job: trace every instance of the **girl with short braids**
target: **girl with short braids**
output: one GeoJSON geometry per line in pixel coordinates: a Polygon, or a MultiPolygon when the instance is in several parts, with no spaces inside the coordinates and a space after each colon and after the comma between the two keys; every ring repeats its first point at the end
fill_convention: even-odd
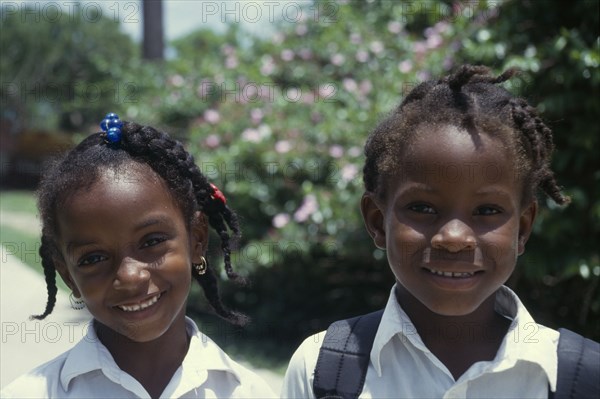
{"type": "Polygon", "coordinates": [[[71,290],[71,301],[74,308],[87,307],[93,317],[86,337],[70,350],[18,379],[2,390],[2,397],[53,397],[70,398],[93,397],[274,397],[273,392],[260,377],[232,360],[185,315],[188,294],[193,280],[200,284],[209,303],[220,317],[236,325],[245,325],[246,317],[224,306],[219,295],[217,273],[206,258],[209,225],[219,235],[227,277],[239,283],[246,282],[232,269],[230,251],[231,240],[240,234],[236,213],[230,209],[222,192],[207,180],[180,142],[151,127],[122,121],[112,112],[101,122],[102,132],[90,135],[45,173],[38,189],[38,204],[42,222],[41,257],[49,297],[44,312],[32,318],[43,319],[52,313],[56,300],[56,276],[57,272],[71,290]]]}
{"type": "Polygon", "coordinates": [[[562,194],[550,166],[553,148],[551,131],[525,99],[515,97],[498,85],[516,73],[511,69],[497,76],[484,66],[464,65],[448,76],[420,84],[373,130],[366,142],[363,175],[365,189],[360,206],[366,228],[378,248],[386,251],[388,263],[395,277],[386,308],[380,311],[335,323],[328,330],[306,339],[292,357],[284,381],[282,397],[439,398],[474,398],[491,397],[532,398],[561,397],[599,397],[600,345],[571,332],[554,330],[537,324],[514,292],[504,285],[512,273],[531,233],[537,211],[536,194],[544,194],[560,205],[568,204],[569,198],[562,194]],[[558,343],[571,340],[564,347],[558,343]]]}

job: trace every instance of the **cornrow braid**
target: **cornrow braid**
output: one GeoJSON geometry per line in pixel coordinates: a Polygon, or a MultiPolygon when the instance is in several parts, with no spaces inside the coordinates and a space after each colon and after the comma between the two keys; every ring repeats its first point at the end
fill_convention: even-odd
{"type": "Polygon", "coordinates": [[[552,132],[542,121],[535,108],[529,105],[525,99],[515,97],[498,85],[508,80],[518,72],[516,69],[509,69],[497,76],[492,75],[489,68],[483,66],[463,65],[454,73],[438,80],[423,82],[413,89],[395,110],[381,122],[370,134],[365,145],[366,160],[363,170],[363,178],[366,190],[384,198],[386,194],[386,179],[399,173],[402,156],[418,127],[425,124],[438,125],[447,124],[468,130],[477,129],[490,135],[499,137],[511,145],[517,157],[517,169],[523,185],[523,203],[535,197],[535,193],[540,190],[560,205],[567,204],[570,199],[562,194],[551,169],[550,162],[553,149],[552,132]]]}
{"type": "MultiPolygon", "coordinates": [[[[38,205],[42,221],[42,245],[40,249],[48,293],[48,299],[45,311],[40,315],[31,317],[38,319],[42,319],[52,312],[56,299],[56,272],[54,261],[62,259],[57,243],[57,228],[56,217],[57,205],[63,202],[78,191],[91,187],[102,169],[108,168],[114,169],[133,162],[147,165],[159,176],[163,179],[180,209],[188,227],[196,212],[200,210],[208,219],[209,225],[213,228],[220,238],[226,273],[231,280],[243,284],[246,280],[233,271],[231,263],[231,251],[232,239],[240,236],[238,216],[218,198],[213,197],[214,189],[195,163],[192,155],[188,153],[180,142],[173,139],[165,133],[148,126],[143,126],[130,122],[125,122],[122,128],[121,142],[114,144],[106,144],[103,133],[97,133],[88,137],[66,155],[63,160],[55,163],[43,177],[38,190],[38,205]]],[[[206,298],[218,315],[235,325],[243,325],[248,321],[246,316],[226,309],[219,296],[217,274],[210,265],[205,275],[199,276],[192,272],[192,276],[202,287],[206,298]]]]}

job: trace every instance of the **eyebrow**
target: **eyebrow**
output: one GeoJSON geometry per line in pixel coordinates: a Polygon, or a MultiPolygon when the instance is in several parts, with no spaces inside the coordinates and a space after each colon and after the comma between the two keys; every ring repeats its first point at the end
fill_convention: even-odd
{"type": "Polygon", "coordinates": [[[134,227],[134,231],[138,231],[151,226],[159,224],[166,224],[170,226],[172,226],[172,220],[169,218],[163,215],[159,215],[157,216],[152,216],[147,219],[143,220],[134,227]]]}
{"type": "MultiPolygon", "coordinates": [[[[172,222],[170,218],[162,215],[157,216],[152,216],[148,218],[143,220],[134,227],[134,233],[145,228],[159,224],[167,224],[168,226],[172,226],[172,222]]],[[[79,240],[75,239],[67,242],[67,251],[71,252],[75,249],[79,247],[95,244],[95,241],[87,240],[79,240]]]]}
{"type": "Polygon", "coordinates": [[[410,183],[407,187],[403,188],[400,194],[405,195],[413,193],[420,193],[425,192],[434,194],[437,193],[437,190],[425,184],[421,183],[413,182],[415,183],[410,183]]]}
{"type": "Polygon", "coordinates": [[[475,195],[480,196],[491,195],[495,195],[507,198],[510,198],[510,194],[504,190],[498,188],[492,187],[490,188],[484,188],[476,192],[475,195]]]}

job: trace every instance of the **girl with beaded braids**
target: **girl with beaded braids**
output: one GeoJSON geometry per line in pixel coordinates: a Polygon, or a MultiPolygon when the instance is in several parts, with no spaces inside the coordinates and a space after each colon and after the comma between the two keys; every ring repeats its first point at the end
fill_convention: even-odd
{"type": "Polygon", "coordinates": [[[385,251],[395,279],[385,310],[334,323],[329,329],[305,340],[291,359],[284,381],[282,397],[441,398],[519,397],[544,398],[556,391],[558,398],[571,383],[587,388],[588,397],[598,397],[598,378],[589,378],[594,371],[598,375],[599,345],[578,335],[576,341],[585,344],[585,349],[566,351],[577,356],[577,367],[563,367],[563,338],[575,333],[553,330],[535,323],[515,293],[504,285],[516,266],[516,260],[524,251],[537,211],[536,194],[539,190],[561,205],[570,201],[561,192],[549,166],[553,148],[551,132],[527,101],[515,97],[498,85],[514,75],[513,69],[494,77],[486,67],[465,65],[443,79],[421,83],[370,134],[365,147],[366,162],[363,171],[365,190],[360,206],[365,225],[376,246],[385,251]],[[561,370],[580,374],[567,376],[561,370]]]}
{"type": "Polygon", "coordinates": [[[95,397],[274,397],[273,393],[262,379],[231,359],[211,340],[200,332],[194,322],[185,316],[187,298],[193,279],[201,285],[207,299],[218,315],[236,325],[244,325],[245,317],[226,308],[219,299],[217,273],[205,258],[209,225],[219,234],[227,276],[239,282],[243,280],[232,269],[230,255],[230,239],[239,233],[237,216],[227,205],[224,195],[205,178],[181,143],[153,128],[119,120],[117,114],[108,114],[101,124],[103,132],[90,135],[49,170],[42,179],[38,194],[38,203],[43,225],[40,251],[48,292],[48,299],[44,313],[33,318],[43,319],[53,311],[57,290],[55,282],[57,272],[71,290],[74,307],[86,306],[93,318],[86,336],[72,349],[18,379],[2,390],[1,397],[48,397],[72,398],[95,397]]]}

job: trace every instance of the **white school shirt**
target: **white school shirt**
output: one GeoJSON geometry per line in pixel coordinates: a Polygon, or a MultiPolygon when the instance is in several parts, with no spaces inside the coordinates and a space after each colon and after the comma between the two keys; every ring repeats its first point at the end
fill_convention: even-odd
{"type": "MultiPolygon", "coordinates": [[[[513,320],[494,360],[476,362],[456,381],[445,365],[425,346],[409,318],[397,301],[393,287],[375,337],[363,390],[359,398],[548,398],[548,386],[555,392],[557,377],[557,360],[558,332],[535,323],[515,293],[507,287],[501,287],[495,298],[496,311],[513,320]]],[[[281,398],[315,398],[312,388],[315,367],[325,331],[306,339],[297,350],[290,361],[281,392],[281,398]]]]}
{"type": "MultiPolygon", "coordinates": [[[[150,398],[149,394],[139,382],[130,375],[120,369],[107,349],[98,339],[94,328],[90,326],[86,335],[76,346],[54,359],[36,368],[12,382],[0,392],[0,398],[150,398]]],[[[200,332],[193,320],[186,317],[186,329],[191,338],[188,351],[183,361],[160,396],[162,398],[271,398],[276,397],[270,387],[257,375],[234,361],[209,338],[200,332]]]]}

